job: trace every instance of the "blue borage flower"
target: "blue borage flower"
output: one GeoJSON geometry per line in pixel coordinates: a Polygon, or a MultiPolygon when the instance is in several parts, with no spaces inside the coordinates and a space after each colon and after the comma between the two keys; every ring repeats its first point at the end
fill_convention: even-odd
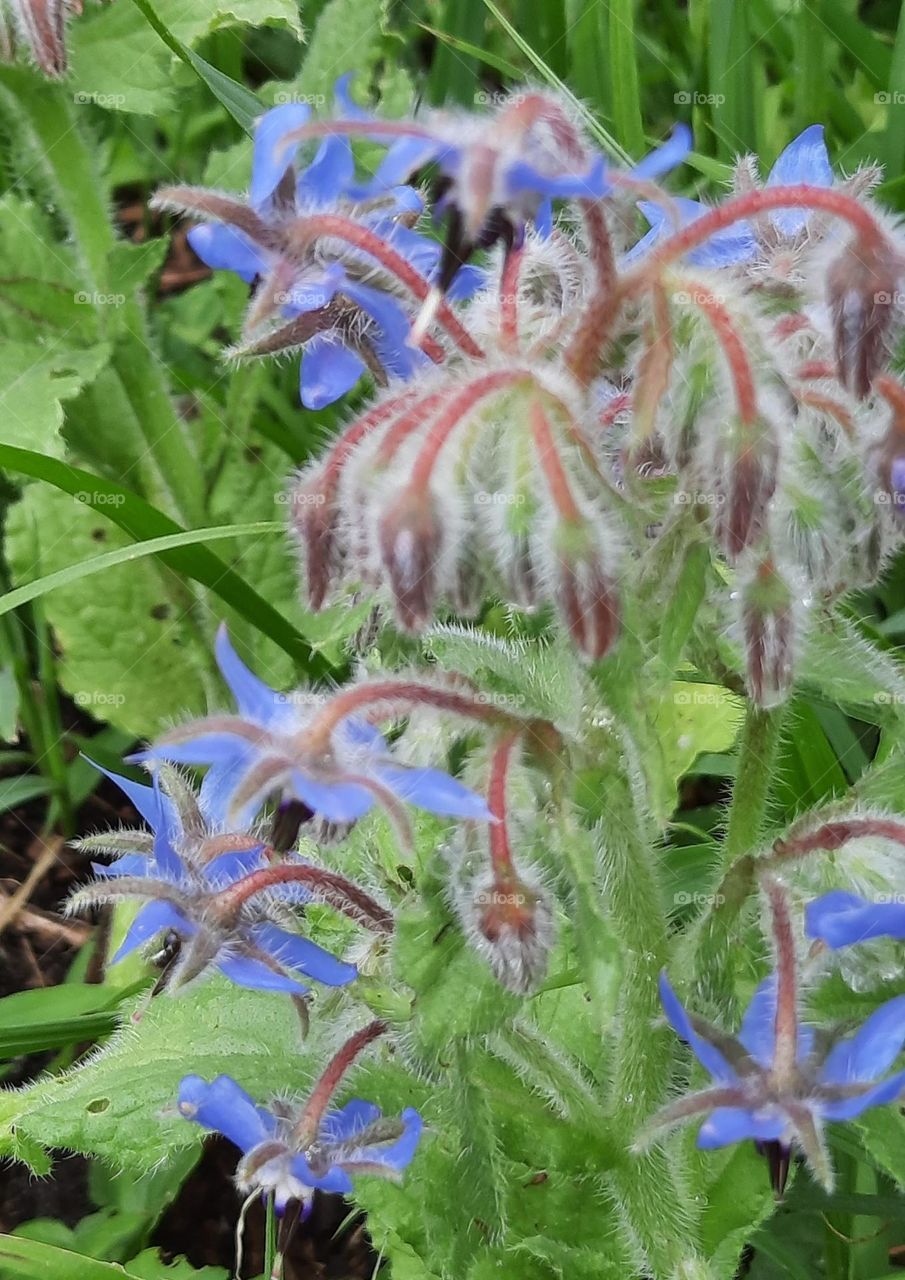
{"type": "Polygon", "coordinates": [[[730,1036],[684,1010],[664,972],[660,980],[661,1001],[671,1027],[689,1046],[712,1080],[711,1087],[685,1096],[664,1107],[647,1125],[647,1135],[706,1114],[698,1133],[697,1146],[710,1150],[750,1138],[764,1148],[772,1146],[785,1156],[779,1162],[783,1183],[790,1149],[795,1143],[803,1152],[813,1172],[829,1190],[834,1177],[823,1138],[823,1122],[852,1120],[869,1108],[894,1101],[905,1089],[905,1070],[883,1079],[905,1044],[905,996],[896,997],[879,1007],[851,1037],[839,1038],[817,1032],[798,1017],[793,937],[784,894],[776,887],[769,887],[779,953],[777,971],[760,984],[745,1014],[737,1037],[730,1036]]]}
{"type": "Polygon", "coordinates": [[[805,911],[805,928],[808,937],[822,942],[831,949],[836,950],[881,937],[905,939],[905,897],[891,898],[885,901],[871,901],[844,890],[833,890],[807,904],[805,911]]]}
{"type": "MultiPolygon", "coordinates": [[[[293,148],[283,145],[286,135],[308,123],[311,108],[301,103],[286,103],[265,113],[257,123],[248,207],[225,199],[205,208],[204,193],[182,188],[160,193],[159,204],[220,215],[225,221],[198,225],[188,232],[189,244],[208,267],[233,271],[249,284],[260,281],[265,300],[288,322],[307,316],[310,324],[283,325],[284,347],[303,346],[300,386],[302,404],[314,410],[326,406],[350,390],[368,368],[368,351],[372,349],[379,371],[404,381],[427,363],[427,356],[409,344],[410,320],[402,301],[393,295],[392,282],[366,254],[332,243],[327,247],[315,241],[300,258],[300,249],[290,252],[287,242],[295,224],[317,213],[336,212],[358,221],[404,257],[421,274],[429,279],[437,272],[441,246],[411,228],[423,208],[420,198],[412,188],[400,185],[373,201],[350,196],[356,172],[348,137],[324,138],[311,164],[296,177],[292,170],[293,148]]],[[[471,267],[458,274],[451,291],[453,297],[469,297],[481,283],[484,274],[471,267]]],[[[267,351],[278,350],[280,338],[271,333],[263,340],[267,351]]],[[[253,333],[248,352],[255,353],[253,333]]]]}
{"type": "Polygon", "coordinates": [[[344,1194],[353,1190],[351,1175],[358,1173],[397,1178],[414,1157],[422,1130],[421,1116],[408,1107],[398,1119],[385,1117],[376,1105],[356,1098],[337,1109],[330,1109],[330,1101],[343,1076],[361,1052],[388,1029],[385,1023],[376,1020],[350,1037],[337,1051],[302,1106],[280,1101],[260,1108],[232,1078],[223,1074],[210,1083],[193,1074],[181,1081],[178,1103],[182,1116],[228,1137],[244,1154],[235,1174],[238,1186],[247,1194],[272,1195],[277,1211],[282,1213],[289,1201],[300,1201],[305,1208],[315,1189],[344,1194]]]}
{"type": "MultiPolygon", "coordinates": [[[[823,125],[812,125],[807,128],[783,150],[771,170],[765,184],[768,188],[804,184],[826,188],[833,186],[834,177],[824,140],[823,125]]],[[[686,255],[688,262],[707,267],[725,267],[749,262],[758,256],[761,250],[763,232],[748,221],[740,221],[718,232],[686,255]]],[[[644,255],[658,242],[676,230],[693,222],[710,211],[710,206],[692,199],[678,197],[663,205],[641,200],[638,206],[652,227],[626,256],[626,261],[632,261],[644,255]]],[[[779,209],[763,216],[780,240],[796,240],[807,228],[811,213],[804,209],[779,209]]]]}
{"type": "MultiPolygon", "coordinates": [[[[447,234],[437,282],[439,292],[447,292],[461,267],[475,250],[488,248],[501,240],[509,249],[522,243],[526,226],[533,221],[541,235],[550,235],[553,199],[595,201],[614,193],[603,155],[586,147],[557,99],[538,93],[524,93],[503,99],[492,116],[434,113],[424,121],[395,121],[385,126],[350,101],[347,76],[338,85],[337,96],[347,122],[357,122],[370,138],[390,144],[372,179],[349,190],[362,200],[383,196],[430,164],[436,171],[432,208],[434,219],[447,218],[447,234]]],[[[629,175],[642,180],[659,177],[683,161],[691,148],[691,134],[685,125],[679,125],[668,142],[640,162],[629,175]]]]}
{"type": "Polygon", "coordinates": [[[214,834],[201,818],[204,806],[195,804],[184,783],[176,789],[173,772],[165,773],[174,789],[167,795],[157,778],[151,788],[103,770],[125,793],[151,828],[149,832],[112,832],[80,842],[80,848],[119,854],[110,866],[93,864],[99,879],[72,895],[68,909],[76,911],[94,903],[130,900],[145,902],[111,961],[115,962],[162,935],[173,934],[181,941],[180,955],[169,974],[168,985],[173,990],[215,967],[237,985],[300,996],[309,990],[285,970],[295,970],[329,986],[345,985],[357,976],[356,968],[280,925],[288,922],[282,903],[308,900],[311,895],[298,883],[268,886],[267,895],[242,901],[241,888],[261,869],[272,866],[259,839],[248,834],[214,834]]]}
{"type": "Polygon", "coordinates": [[[296,800],[331,822],[345,823],[359,819],[377,802],[406,802],[440,815],[487,821],[487,801],[441,770],[429,767],[411,767],[395,761],[385,737],[367,721],[350,717],[341,720],[325,747],[312,748],[306,741],[306,727],[326,699],[313,693],[278,693],[253,674],[237,656],[222,626],[216,640],[216,660],[237,704],[238,714],[206,717],[170,731],[135,759],[210,766],[201,788],[201,796],[217,810],[224,809],[241,827],[252,819],[268,796],[278,790],[284,800],[296,800]]]}

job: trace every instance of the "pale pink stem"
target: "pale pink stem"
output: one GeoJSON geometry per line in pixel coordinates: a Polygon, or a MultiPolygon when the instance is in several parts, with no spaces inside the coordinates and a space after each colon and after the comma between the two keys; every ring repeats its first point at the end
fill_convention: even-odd
{"type": "Polygon", "coordinates": [[[794,934],[787,896],[778,882],[765,876],[764,887],[772,912],[772,927],[776,957],[776,985],[775,1044],[772,1071],[779,1082],[787,1082],[794,1078],[797,1070],[798,1036],[797,958],[794,934]]]}
{"type": "Polygon", "coordinates": [[[881,838],[905,846],[905,824],[894,819],[865,817],[844,819],[827,823],[814,831],[800,836],[775,840],[772,851],[778,858],[797,858],[819,850],[836,850],[852,840],[867,837],[881,838]]]}
{"type": "Polygon", "coordinates": [[[581,512],[573,494],[555,442],[550,422],[539,400],[534,398],[529,406],[529,420],[540,466],[544,474],[552,500],[561,518],[569,523],[578,523],[582,520],[581,512]]]}
{"type": "Polygon", "coordinates": [[[709,288],[693,281],[686,281],[683,276],[683,289],[687,284],[693,301],[709,322],[726,358],[734,388],[739,417],[744,425],[751,425],[758,416],[757,396],[753,371],[742,340],[733,318],[727,308],[717,300],[709,288]]]}
{"type": "Polygon", "coordinates": [[[452,399],[433,422],[413,466],[410,484],[419,493],[427,489],[434,466],[445,444],[455,430],[480,401],[493,394],[505,385],[529,380],[529,376],[523,370],[496,370],[476,378],[452,399]]]}

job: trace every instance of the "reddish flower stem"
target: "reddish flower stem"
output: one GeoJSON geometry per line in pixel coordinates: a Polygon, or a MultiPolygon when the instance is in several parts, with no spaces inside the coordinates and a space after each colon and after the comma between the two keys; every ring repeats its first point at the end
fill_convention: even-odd
{"type": "Polygon", "coordinates": [[[829,361],[812,360],[804,363],[796,370],[795,376],[800,380],[807,380],[836,379],[837,373],[836,366],[829,361]]]}
{"type": "Polygon", "coordinates": [[[905,420],[905,387],[895,378],[886,373],[875,378],[874,387],[880,393],[890,406],[899,421],[905,420]]]}
{"type": "MultiPolygon", "coordinates": [[[[306,244],[319,237],[337,238],[374,258],[400,281],[420,302],[424,302],[432,292],[430,282],[408,262],[406,258],[375,232],[339,215],[325,214],[314,214],[299,220],[300,234],[306,244]]],[[[437,320],[464,354],[476,359],[482,359],[485,353],[464,327],[446,302],[440,302],[437,311],[437,320]]]]}
{"type": "Polygon", "coordinates": [[[325,457],[321,474],[320,491],[329,502],[335,494],[342,467],[365,437],[388,421],[397,413],[404,410],[419,395],[413,387],[404,392],[380,403],[349,425],[325,457]]]}
{"type": "Polygon", "coordinates": [[[577,524],[583,519],[569,484],[554,438],[550,421],[539,399],[534,397],[529,408],[529,420],[540,466],[544,474],[551,497],[561,518],[566,521],[577,524]]]}
{"type": "Polygon", "coordinates": [[[850,436],[854,436],[854,425],[851,413],[846,406],[830,397],[811,390],[802,390],[794,393],[798,402],[822,412],[835,419],[839,426],[850,436]]]}
{"type": "Polygon", "coordinates": [[[519,340],[518,317],[518,296],[520,272],[524,257],[524,248],[510,250],[504,261],[504,267],[500,283],[500,323],[501,345],[504,351],[512,353],[518,351],[519,340]]]}
{"type": "Polygon", "coordinates": [[[410,405],[390,428],[381,442],[377,457],[377,467],[384,467],[388,465],[404,442],[439,406],[452,393],[449,385],[444,387],[425,396],[420,396],[414,404],[410,405]]]}
{"type": "Polygon", "coordinates": [[[670,263],[704,242],[711,236],[741,220],[776,209],[803,208],[817,209],[843,219],[854,228],[865,251],[871,255],[883,248],[885,234],[874,216],[854,199],[837,190],[800,184],[784,187],[760,188],[726,201],[670,236],[656,248],[635,268],[624,275],[610,296],[592,298],[579,322],[566,354],[566,363],[582,386],[587,386],[592,381],[599,355],[608,339],[623,303],[631,295],[645,289],[670,263]]]}
{"type": "Polygon", "coordinates": [[[758,416],[757,394],[752,368],[740,334],[733,318],[727,308],[719,302],[708,287],[682,276],[683,289],[688,288],[693,302],[706,317],[724,353],[733,383],[740,421],[745,425],[751,425],[758,416]]]}
{"type": "Polygon", "coordinates": [[[446,442],[477,404],[506,385],[529,380],[529,376],[523,370],[496,370],[477,377],[451,399],[429,428],[425,441],[414,463],[410,481],[411,486],[419,492],[427,488],[435,464],[446,442]]]}
{"type": "Polygon", "coordinates": [[[296,864],[277,863],[248,874],[214,896],[214,910],[225,916],[234,914],[251,899],[259,894],[288,884],[299,883],[309,887],[314,895],[357,921],[381,932],[393,932],[393,916],[363,890],[342,876],[319,867],[296,864]]]}
{"type": "Polygon", "coordinates": [[[866,817],[845,819],[827,823],[815,830],[800,836],[775,840],[772,853],[778,858],[798,858],[820,850],[836,850],[852,840],[867,837],[882,838],[905,846],[905,823],[892,819],[866,817]]]}
{"type": "Polygon", "coordinates": [[[522,723],[517,718],[491,703],[480,701],[470,694],[409,680],[388,678],[341,689],[329,702],[317,711],[304,731],[306,745],[327,743],[336,728],[347,716],[366,711],[370,720],[381,714],[399,714],[400,708],[426,705],[476,721],[510,725],[522,723]]]}
{"type": "Polygon", "coordinates": [[[798,1031],[797,959],[794,934],[787,896],[778,882],[765,876],[764,887],[772,914],[772,928],[776,958],[776,998],[773,1073],[780,1083],[792,1081],[797,1071],[798,1031]]]}
{"type": "Polygon", "coordinates": [[[325,1113],[335,1092],[348,1069],[365,1048],[388,1030],[387,1024],[381,1020],[375,1020],[352,1036],[333,1057],[314,1087],[293,1131],[293,1136],[300,1149],[304,1150],[315,1140],[325,1113]]]}
{"type": "Polygon", "coordinates": [[[495,748],[491,761],[488,791],[488,807],[497,821],[489,825],[489,840],[493,877],[496,885],[507,884],[516,877],[506,818],[506,790],[513,757],[519,736],[516,731],[505,736],[495,748]]]}

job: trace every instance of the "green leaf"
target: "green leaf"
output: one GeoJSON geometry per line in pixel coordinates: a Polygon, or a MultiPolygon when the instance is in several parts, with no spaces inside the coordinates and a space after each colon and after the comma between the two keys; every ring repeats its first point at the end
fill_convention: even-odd
{"type": "Polygon", "coordinates": [[[35,1053],[72,1044],[93,1042],[111,1033],[119,1022],[117,1007],[123,999],[135,994],[136,987],[115,990],[99,985],[66,984],[62,986],[44,988],[16,993],[0,1000],[0,1058],[8,1059],[27,1053],[35,1053]]]}
{"type": "Polygon", "coordinates": [[[94,378],[109,358],[109,348],[102,345],[82,350],[62,344],[50,343],[43,350],[34,344],[3,339],[0,349],[0,441],[19,445],[47,455],[61,456],[64,447],[59,433],[64,421],[63,401],[76,395],[83,386],[94,378]]]}
{"type": "Polygon", "coordinates": [[[6,594],[0,601],[0,616],[32,600],[118,565],[134,562],[148,556],[176,548],[235,538],[239,539],[253,535],[285,534],[282,523],[264,522],[188,531],[136,543],[130,542],[119,548],[101,555],[75,562],[62,569],[27,583],[6,594]]]}
{"type": "MultiPolygon", "coordinates": [[[[84,505],[104,515],[136,540],[185,532],[176,523],[136,495],[109,481],[28,450],[0,445],[0,464],[12,471],[43,479],[66,493],[83,496],[84,505]]],[[[266,634],[312,678],[326,674],[329,665],[316,656],[296,629],[266,601],[203,545],[160,553],[166,565],[209,588],[240,615],[266,634]]]]}
{"type": "Polygon", "coordinates": [[[23,804],[32,799],[49,794],[53,786],[42,776],[34,774],[23,774],[15,777],[0,779],[0,813],[6,812],[23,804]]]}
{"type": "Polygon", "coordinates": [[[54,1280],[114,1280],[132,1275],[118,1264],[98,1261],[70,1251],[36,1240],[30,1240],[15,1236],[1,1235],[0,1240],[0,1273],[9,1280],[47,1280],[48,1275],[53,1276],[54,1280]]]}

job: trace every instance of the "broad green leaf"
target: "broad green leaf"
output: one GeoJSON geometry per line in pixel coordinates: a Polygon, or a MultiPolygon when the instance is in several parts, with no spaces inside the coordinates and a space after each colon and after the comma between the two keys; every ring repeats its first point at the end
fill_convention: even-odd
{"type": "Polygon", "coordinates": [[[55,1280],[129,1280],[130,1273],[118,1264],[98,1261],[44,1242],[6,1235],[0,1237],[0,1273],[8,1280],[46,1280],[49,1275],[55,1280]]]}
{"type": "MultiPolygon", "coordinates": [[[[94,104],[106,109],[141,114],[160,112],[174,105],[171,68],[173,55],[136,5],[127,2],[90,8],[70,32],[71,87],[77,103],[94,104]]],[[[176,0],[157,0],[153,7],[160,20],[178,41],[190,46],[213,31],[228,25],[277,25],[301,37],[299,10],[294,0],[195,0],[188,6],[176,0]]]]}
{"type": "Polygon", "coordinates": [[[333,87],[339,75],[353,68],[356,72],[358,92],[365,86],[379,54],[386,18],[386,0],[327,0],[311,33],[297,86],[300,93],[316,107],[322,108],[333,101],[333,87]]]}
{"type": "Polygon", "coordinates": [[[831,702],[860,710],[866,719],[878,723],[900,718],[905,710],[905,668],[889,654],[882,651],[863,636],[851,621],[838,615],[820,618],[813,628],[801,660],[798,677],[804,686],[817,692],[831,702]]]}
{"type": "MultiPolygon", "coordinates": [[[[77,495],[86,506],[101,513],[135,539],[167,535],[184,531],[174,522],[133,493],[87,472],[27,450],[0,445],[0,464],[13,472],[41,478],[66,493],[77,495]]],[[[327,673],[328,666],[313,653],[299,633],[266,601],[203,545],[163,552],[160,557],[169,567],[208,587],[239,614],[248,619],[295,659],[300,669],[312,677],[327,673]]]]}
{"type": "Polygon", "coordinates": [[[678,783],[692,768],[696,759],[702,754],[728,752],[734,744],[744,719],[744,700],[713,684],[674,681],[663,696],[655,713],[657,739],[661,755],[660,777],[663,791],[656,797],[656,817],[665,822],[675,810],[678,783]]]}
{"type": "Polygon", "coordinates": [[[63,448],[60,432],[64,419],[63,402],[77,394],[80,389],[94,378],[109,358],[109,350],[104,344],[82,350],[51,339],[43,346],[4,339],[0,347],[0,442],[26,448],[51,456],[62,456],[63,448]]]}

